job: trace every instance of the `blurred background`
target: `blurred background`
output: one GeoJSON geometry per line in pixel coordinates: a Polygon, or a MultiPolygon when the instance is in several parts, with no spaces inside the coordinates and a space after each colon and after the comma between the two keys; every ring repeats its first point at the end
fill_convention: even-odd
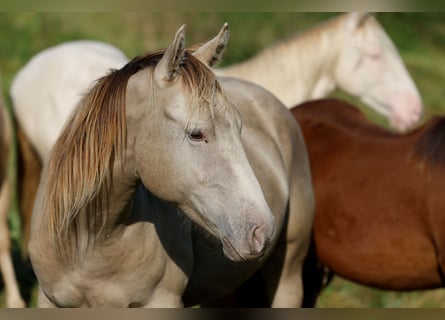
{"type": "MultiPolygon", "coordinates": [[[[111,13],[0,13],[0,66],[3,89],[8,109],[10,107],[9,88],[14,75],[32,56],[49,47],[68,40],[81,39],[93,39],[107,42],[118,47],[130,58],[148,51],[166,47],[172,39],[179,26],[183,24],[187,25],[186,37],[188,45],[206,41],[217,34],[224,22],[228,22],[231,29],[231,37],[220,66],[228,65],[247,59],[259,51],[280,41],[286,39],[334,16],[339,13],[217,13],[213,12],[203,13],[153,12],[141,13],[113,12],[111,13]]],[[[435,114],[445,114],[445,13],[378,13],[377,18],[397,47],[418,87],[424,101],[425,109],[424,120],[435,114]]],[[[333,281],[320,297],[316,307],[445,307],[445,289],[409,292],[404,293],[383,291],[358,285],[335,276],[333,281]]],[[[15,201],[10,214],[11,235],[13,239],[13,254],[19,282],[25,298],[29,299],[31,306],[35,305],[35,280],[29,267],[21,258],[20,225],[15,201]]],[[[368,108],[362,108],[366,115],[375,122],[388,128],[388,124],[385,119],[368,108]]],[[[338,91],[332,94],[360,105],[358,101],[342,92],[338,91]]],[[[14,170],[14,155],[9,169],[14,170]]],[[[0,296],[0,306],[3,306],[3,296],[0,296]]]]}

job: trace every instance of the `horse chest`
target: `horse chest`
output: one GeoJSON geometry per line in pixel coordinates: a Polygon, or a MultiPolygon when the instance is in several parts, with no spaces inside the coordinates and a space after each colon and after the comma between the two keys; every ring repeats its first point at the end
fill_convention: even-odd
{"type": "Polygon", "coordinates": [[[99,245],[87,254],[83,262],[79,263],[74,267],[65,268],[65,272],[60,274],[57,281],[50,281],[54,284],[49,291],[50,300],[58,306],[95,307],[105,306],[110,307],[139,307],[147,305],[177,306],[181,299],[175,293],[183,291],[187,278],[183,271],[168,257],[163,246],[159,245],[152,247],[146,244],[156,241],[154,229],[145,230],[147,240],[137,241],[132,237],[122,238],[113,244],[99,245]]]}

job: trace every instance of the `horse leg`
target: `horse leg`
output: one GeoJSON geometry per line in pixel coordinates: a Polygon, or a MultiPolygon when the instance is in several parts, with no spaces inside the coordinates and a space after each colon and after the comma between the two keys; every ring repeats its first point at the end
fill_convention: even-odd
{"type": "Polygon", "coordinates": [[[5,286],[7,301],[7,307],[12,307],[16,308],[25,307],[25,303],[20,293],[14,270],[10,250],[10,242],[8,224],[7,220],[9,209],[11,192],[10,191],[10,185],[5,177],[0,190],[0,268],[2,273],[5,286]]]}
{"type": "Polygon", "coordinates": [[[282,244],[278,244],[275,248],[273,254],[266,263],[263,268],[264,279],[271,307],[277,308],[286,307],[284,308],[298,307],[302,306],[303,297],[302,268],[303,257],[296,255],[292,255],[286,252],[285,248],[286,246],[282,244]]]}
{"type": "Polygon", "coordinates": [[[29,140],[24,132],[21,128],[20,124],[16,121],[17,142],[18,146],[17,157],[17,176],[19,207],[22,229],[22,254],[24,258],[28,258],[27,247],[30,234],[30,227],[33,208],[38,187],[40,180],[40,176],[42,168],[41,161],[35,150],[30,143],[29,140]]]}
{"type": "Polygon", "coordinates": [[[303,174],[294,173],[289,192],[290,197],[288,205],[288,215],[280,238],[272,254],[268,259],[263,268],[265,280],[266,288],[270,297],[271,307],[301,307],[303,302],[303,285],[302,278],[303,264],[308,252],[310,244],[312,231],[314,212],[314,198],[310,176],[303,174]]]}
{"type": "Polygon", "coordinates": [[[306,308],[310,308],[315,307],[317,299],[322,290],[325,288],[332,278],[333,274],[325,269],[320,263],[316,254],[316,250],[314,241],[312,239],[309,251],[303,265],[303,285],[304,291],[303,302],[302,306],[306,308]]]}
{"type": "MultiPolygon", "coordinates": [[[[221,307],[266,308],[270,307],[270,298],[267,293],[263,272],[260,269],[234,292],[228,295],[205,304],[204,307],[221,307]]],[[[304,261],[302,274],[303,284],[303,298],[302,307],[307,308],[311,308],[315,307],[317,299],[322,290],[329,284],[333,277],[333,273],[325,269],[319,262],[316,253],[313,240],[308,253],[304,261]]],[[[274,263],[276,269],[279,269],[278,264],[282,266],[275,256],[274,263]]]]}
{"type": "Polygon", "coordinates": [[[40,308],[54,308],[56,307],[48,298],[43,292],[39,286],[38,290],[37,303],[37,307],[40,308]]]}

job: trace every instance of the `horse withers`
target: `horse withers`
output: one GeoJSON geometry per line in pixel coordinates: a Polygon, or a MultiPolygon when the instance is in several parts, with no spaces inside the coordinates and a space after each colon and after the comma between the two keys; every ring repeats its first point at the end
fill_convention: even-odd
{"type": "Polygon", "coordinates": [[[306,149],[298,126],[287,109],[272,95],[260,87],[237,79],[223,78],[217,79],[208,65],[218,61],[228,39],[228,28],[225,24],[219,35],[193,52],[184,49],[184,28],[180,29],[166,51],[161,50],[138,57],[99,80],[78,105],[57,141],[45,165],[34,208],[29,249],[31,261],[39,282],[39,306],[93,306],[137,307],[194,305],[225,294],[238,286],[257,270],[262,270],[266,279],[270,301],[273,306],[299,306],[302,298],[302,264],[308,248],[313,216],[313,195],[306,149]]]}

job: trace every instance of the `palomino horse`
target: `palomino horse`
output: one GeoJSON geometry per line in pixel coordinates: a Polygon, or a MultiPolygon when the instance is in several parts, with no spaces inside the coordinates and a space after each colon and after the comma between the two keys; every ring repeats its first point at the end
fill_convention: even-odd
{"type": "Polygon", "coordinates": [[[301,269],[309,245],[313,215],[313,197],[309,166],[305,146],[299,127],[286,107],[267,91],[251,83],[229,78],[217,78],[208,66],[219,60],[228,40],[228,28],[226,24],[217,36],[193,52],[184,50],[184,29],[180,28],[166,51],[157,51],[134,59],[122,68],[100,79],[81,101],[66,124],[45,165],[34,208],[29,245],[29,255],[39,283],[39,306],[115,306],[124,307],[193,305],[224,294],[237,287],[259,268],[264,272],[273,306],[297,306],[301,304],[302,292],[301,269]]]}
{"type": "MultiPolygon", "coordinates": [[[[353,95],[358,96],[372,107],[391,119],[390,122],[399,129],[404,129],[415,124],[420,118],[422,111],[422,104],[417,90],[391,40],[373,16],[365,13],[349,13],[327,22],[295,37],[263,51],[253,58],[243,63],[217,70],[218,73],[240,77],[259,84],[271,91],[289,107],[308,99],[325,96],[338,87],[353,95]]],[[[111,68],[121,68],[127,61],[125,55],[118,49],[108,44],[90,41],[71,41],[42,51],[20,70],[13,81],[11,92],[18,133],[19,187],[20,207],[25,244],[28,238],[30,218],[40,174],[41,160],[45,161],[69,114],[92,82],[111,68]]]]}
{"type": "Polygon", "coordinates": [[[8,223],[8,217],[12,196],[11,191],[12,183],[8,168],[8,162],[10,153],[11,141],[11,121],[9,117],[3,97],[3,92],[0,95],[0,269],[3,277],[6,293],[6,303],[7,307],[25,307],[25,303],[21,295],[15,274],[10,250],[11,244],[8,223]]]}

